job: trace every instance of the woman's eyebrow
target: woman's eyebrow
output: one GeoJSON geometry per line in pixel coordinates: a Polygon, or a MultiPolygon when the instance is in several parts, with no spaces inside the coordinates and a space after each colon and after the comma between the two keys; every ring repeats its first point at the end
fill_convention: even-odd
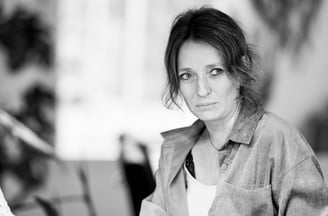
{"type": "Polygon", "coordinates": [[[178,72],[188,72],[192,70],[193,69],[187,67],[185,68],[178,68],[178,72]]]}
{"type": "Polygon", "coordinates": [[[208,69],[212,69],[216,67],[220,68],[224,68],[223,67],[221,64],[217,63],[218,64],[210,64],[205,67],[208,69]]]}

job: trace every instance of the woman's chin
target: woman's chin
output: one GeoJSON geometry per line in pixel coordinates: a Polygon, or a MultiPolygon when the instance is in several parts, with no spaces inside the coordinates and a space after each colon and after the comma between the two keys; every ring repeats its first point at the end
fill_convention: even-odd
{"type": "Polygon", "coordinates": [[[220,118],[220,114],[219,116],[218,112],[212,112],[209,111],[205,112],[198,112],[193,114],[198,118],[203,121],[210,121],[215,120],[220,118]]]}

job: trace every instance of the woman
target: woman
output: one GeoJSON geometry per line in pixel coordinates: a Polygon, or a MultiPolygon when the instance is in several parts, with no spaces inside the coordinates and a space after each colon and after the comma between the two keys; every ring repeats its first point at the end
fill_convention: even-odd
{"type": "Polygon", "coordinates": [[[255,57],[245,39],[244,33],[232,18],[214,8],[202,8],[188,11],[178,16],[174,22],[170,34],[165,55],[165,63],[167,72],[169,92],[166,101],[166,106],[177,105],[177,97],[181,95],[190,111],[199,119],[189,127],[177,129],[162,133],[164,138],[158,170],[156,174],[156,187],[153,193],[143,201],[140,216],[155,215],[172,215],[176,216],[197,215],[235,215],[250,216],[259,215],[263,216],[282,215],[319,215],[328,204],[328,192],[319,165],[311,148],[299,132],[287,123],[271,113],[264,111],[255,90],[258,76],[255,66],[255,57]]]}

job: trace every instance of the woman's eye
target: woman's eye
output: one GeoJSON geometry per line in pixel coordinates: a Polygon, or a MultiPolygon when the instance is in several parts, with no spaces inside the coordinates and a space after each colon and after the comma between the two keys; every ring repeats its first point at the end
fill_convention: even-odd
{"type": "Polygon", "coordinates": [[[180,80],[188,80],[192,79],[192,74],[188,73],[184,73],[179,75],[180,80]]]}
{"type": "Polygon", "coordinates": [[[223,73],[223,69],[215,68],[211,70],[209,74],[211,75],[209,76],[217,76],[223,73]]]}

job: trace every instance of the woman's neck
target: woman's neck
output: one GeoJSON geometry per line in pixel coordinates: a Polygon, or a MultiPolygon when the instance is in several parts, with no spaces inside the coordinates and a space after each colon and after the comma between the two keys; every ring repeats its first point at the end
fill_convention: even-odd
{"type": "Polygon", "coordinates": [[[208,138],[210,143],[217,149],[219,149],[225,144],[227,136],[229,135],[233,127],[239,113],[240,108],[241,104],[239,101],[236,105],[235,109],[224,118],[217,120],[210,121],[206,121],[205,123],[208,133],[208,138]]]}

